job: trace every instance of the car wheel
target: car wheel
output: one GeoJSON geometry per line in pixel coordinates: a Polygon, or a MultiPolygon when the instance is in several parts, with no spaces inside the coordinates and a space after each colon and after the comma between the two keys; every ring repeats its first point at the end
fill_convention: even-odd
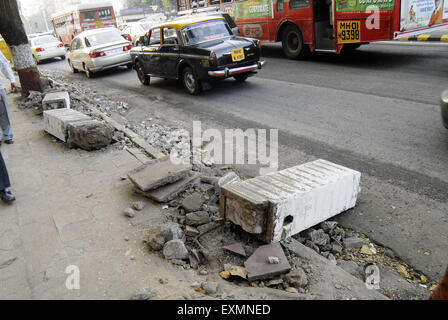
{"type": "Polygon", "coordinates": [[[94,75],[92,71],[84,64],[83,63],[83,67],[85,71],[85,73],[87,78],[93,78],[93,74],[94,75]]]}
{"type": "Polygon", "coordinates": [[[78,70],[75,68],[74,67],[69,59],[68,62],[70,68],[73,73],[78,73],[78,70]]]}
{"type": "Polygon", "coordinates": [[[62,59],[60,60],[65,60],[66,58],[66,56],[64,55],[60,57],[62,59]]]}
{"type": "Polygon", "coordinates": [[[309,52],[308,46],[303,43],[303,39],[302,34],[299,28],[294,25],[290,25],[284,30],[282,37],[282,47],[285,54],[288,58],[293,59],[301,59],[306,58],[309,52]]]}
{"type": "Polygon", "coordinates": [[[136,66],[137,75],[140,81],[143,85],[149,85],[150,83],[150,76],[146,75],[145,71],[144,73],[143,64],[139,61],[137,61],[136,66]]]}
{"type": "Polygon", "coordinates": [[[248,76],[248,73],[244,73],[242,74],[238,74],[233,76],[236,81],[239,82],[245,82],[243,81],[247,80],[248,76]]]}
{"type": "Polygon", "coordinates": [[[195,95],[199,93],[201,88],[200,81],[197,80],[193,72],[193,70],[189,67],[185,67],[182,73],[182,81],[184,86],[190,94],[195,95]]]}

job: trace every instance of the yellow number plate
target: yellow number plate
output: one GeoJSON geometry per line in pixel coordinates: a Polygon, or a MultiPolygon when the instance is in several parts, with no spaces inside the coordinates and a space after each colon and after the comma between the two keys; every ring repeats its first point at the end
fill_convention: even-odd
{"type": "Polygon", "coordinates": [[[338,43],[360,42],[361,40],[360,21],[358,20],[342,20],[337,22],[337,33],[338,43]]]}
{"type": "Polygon", "coordinates": [[[104,21],[95,21],[95,26],[98,27],[103,27],[104,25],[104,21]]]}
{"type": "Polygon", "coordinates": [[[240,61],[245,59],[244,52],[243,48],[238,48],[240,49],[235,49],[231,50],[232,60],[233,62],[240,61]]]}

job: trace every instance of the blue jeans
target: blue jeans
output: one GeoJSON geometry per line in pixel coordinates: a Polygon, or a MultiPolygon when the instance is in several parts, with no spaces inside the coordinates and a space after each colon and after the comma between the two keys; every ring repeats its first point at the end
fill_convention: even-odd
{"type": "Polygon", "coordinates": [[[6,90],[4,89],[0,89],[0,141],[5,140],[11,140],[13,139],[13,135],[11,123],[8,111],[8,104],[6,96],[6,90]]]}

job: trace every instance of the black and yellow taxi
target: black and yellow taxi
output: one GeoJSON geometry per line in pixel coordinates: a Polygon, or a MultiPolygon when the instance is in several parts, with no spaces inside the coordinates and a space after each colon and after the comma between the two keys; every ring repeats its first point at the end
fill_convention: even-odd
{"type": "Polygon", "coordinates": [[[142,84],[149,85],[151,77],[159,77],[169,79],[180,79],[187,90],[190,94],[198,94],[203,87],[207,87],[215,80],[232,77],[239,81],[244,81],[265,65],[265,61],[260,61],[261,44],[259,40],[235,36],[223,17],[185,17],[187,18],[163,23],[152,27],[140,41],[141,45],[133,48],[130,53],[132,58],[134,68],[137,72],[138,77],[142,84]]]}

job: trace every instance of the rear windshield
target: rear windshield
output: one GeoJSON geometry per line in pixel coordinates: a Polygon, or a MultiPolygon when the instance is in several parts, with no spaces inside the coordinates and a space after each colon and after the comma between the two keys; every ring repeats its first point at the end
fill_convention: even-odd
{"type": "Polygon", "coordinates": [[[209,21],[192,24],[187,26],[182,29],[182,33],[184,40],[187,45],[191,45],[211,40],[224,38],[232,35],[232,34],[224,20],[216,20],[212,21],[209,21]]]}
{"type": "Polygon", "coordinates": [[[31,41],[32,41],[34,45],[41,45],[54,42],[58,42],[58,40],[53,36],[49,35],[47,36],[37,37],[32,39],[31,41]]]}
{"type": "Polygon", "coordinates": [[[85,39],[86,46],[89,47],[105,44],[118,41],[123,41],[123,38],[119,32],[111,31],[107,32],[103,32],[87,36],[85,39]]]}

